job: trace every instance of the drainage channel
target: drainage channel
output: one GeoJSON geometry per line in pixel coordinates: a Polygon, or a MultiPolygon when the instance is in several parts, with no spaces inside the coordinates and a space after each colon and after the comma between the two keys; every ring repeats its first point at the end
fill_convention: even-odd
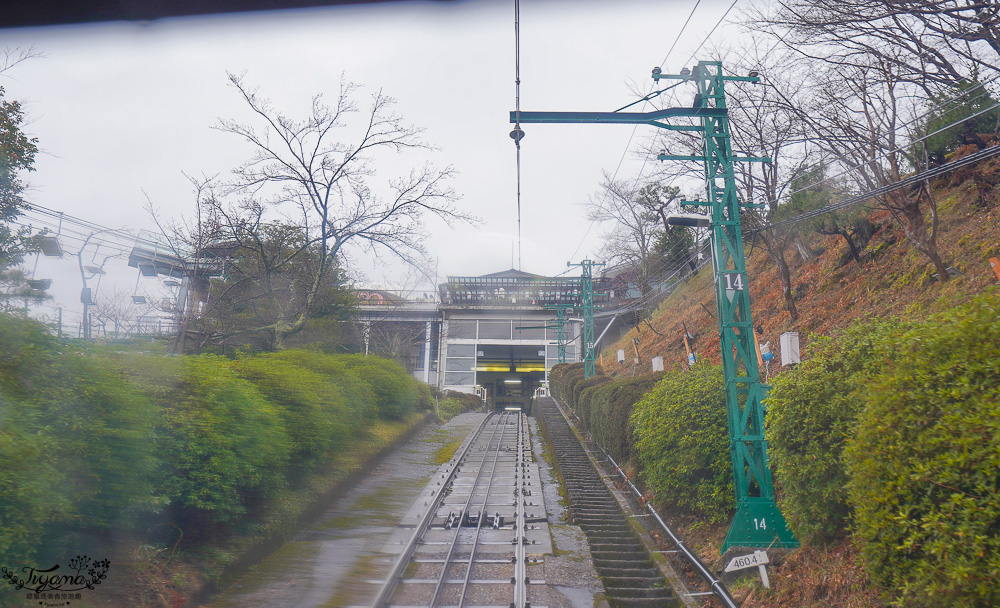
{"type": "Polygon", "coordinates": [[[613,608],[631,608],[674,607],[682,605],[660,570],[655,565],[646,549],[629,525],[620,507],[593,466],[578,439],[558,410],[551,398],[541,398],[536,403],[536,412],[544,421],[556,460],[570,503],[571,521],[583,529],[587,537],[595,567],[603,582],[609,604],[613,608]]]}

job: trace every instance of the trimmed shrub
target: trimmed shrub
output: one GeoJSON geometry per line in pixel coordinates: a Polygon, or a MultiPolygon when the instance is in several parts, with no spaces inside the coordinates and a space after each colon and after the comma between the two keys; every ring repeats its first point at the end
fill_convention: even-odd
{"type": "Polygon", "coordinates": [[[634,377],[620,378],[599,387],[590,404],[592,432],[595,441],[610,453],[620,465],[630,461],[635,457],[633,427],[630,421],[636,404],[664,378],[664,372],[655,372],[650,374],[634,377]]]}
{"type": "Polygon", "coordinates": [[[571,364],[560,364],[555,366],[550,370],[549,381],[552,391],[552,395],[567,405],[571,393],[569,383],[575,379],[582,379],[584,374],[584,362],[571,364]]]}
{"type": "MultiPolygon", "coordinates": [[[[0,315],[0,339],[5,344],[0,360],[0,391],[10,397],[3,407],[4,417],[15,422],[7,438],[12,441],[10,459],[18,460],[18,435],[33,436],[39,445],[45,446],[45,454],[39,465],[60,480],[52,500],[72,507],[73,524],[102,529],[129,524],[138,512],[155,508],[152,498],[154,412],[149,400],[114,371],[108,360],[83,352],[70,352],[38,322],[0,315]]],[[[46,481],[37,478],[23,487],[37,487],[46,481]]]]}
{"type": "Polygon", "coordinates": [[[590,416],[589,403],[589,398],[595,388],[609,382],[613,379],[603,375],[596,375],[590,378],[581,378],[573,384],[572,394],[569,405],[585,424],[589,423],[590,416]],[[587,394],[587,399],[584,398],[584,394],[587,394]]]}
{"type": "Polygon", "coordinates": [[[859,421],[857,436],[849,442],[845,453],[850,479],[849,496],[864,557],[875,580],[898,594],[894,606],[985,608],[1000,605],[1000,425],[1000,295],[995,292],[929,320],[896,340],[896,357],[885,374],[866,391],[868,404],[859,421]]]}
{"type": "Polygon", "coordinates": [[[722,373],[722,367],[700,364],[685,372],[667,372],[659,383],[637,404],[631,420],[635,430],[635,444],[643,470],[642,475],[650,489],[660,502],[698,512],[713,523],[726,520],[734,507],[734,491],[722,373]]]}
{"type": "Polygon", "coordinates": [[[599,369],[595,369],[595,375],[590,378],[584,378],[585,370],[581,367],[580,371],[574,370],[570,371],[567,375],[564,392],[564,402],[573,409],[579,396],[579,391],[576,390],[577,385],[582,382],[589,383],[584,387],[592,385],[596,378],[600,378],[603,374],[599,369]]]}
{"type": "Polygon", "coordinates": [[[25,425],[18,406],[0,395],[0,461],[3,465],[0,469],[0,557],[0,566],[14,568],[31,561],[47,537],[49,523],[66,519],[72,507],[63,490],[65,478],[56,455],[57,441],[48,434],[37,432],[25,425]]]}
{"type": "MultiPolygon", "coordinates": [[[[580,415],[588,429],[590,429],[593,437],[596,440],[601,431],[600,427],[606,415],[607,403],[614,381],[608,378],[609,381],[595,386],[585,391],[582,400],[584,403],[581,408],[582,413],[580,415]]],[[[605,447],[602,442],[598,440],[599,445],[605,447]]]]}
{"type": "Polygon", "coordinates": [[[898,320],[866,320],[854,323],[836,338],[818,337],[812,340],[804,353],[803,362],[794,369],[776,377],[766,401],[769,455],[779,489],[778,503],[789,524],[802,542],[823,543],[846,537],[850,529],[848,503],[845,489],[848,479],[842,456],[844,445],[854,433],[872,378],[886,368],[893,352],[887,343],[906,329],[898,320]]]}
{"type": "Polygon", "coordinates": [[[370,384],[362,380],[356,372],[349,368],[345,355],[333,355],[309,350],[289,349],[266,355],[271,359],[288,362],[327,377],[340,391],[347,411],[345,417],[350,423],[352,429],[364,428],[366,422],[375,418],[378,415],[374,392],[370,384]]]}
{"type": "Polygon", "coordinates": [[[438,416],[441,421],[446,421],[467,410],[462,400],[452,397],[445,397],[438,400],[438,416]]]}
{"type": "Polygon", "coordinates": [[[344,398],[329,377],[265,354],[258,356],[242,357],[232,363],[232,367],[238,375],[252,383],[277,411],[290,441],[289,472],[299,477],[320,465],[329,453],[347,437],[352,425],[344,398]]]}
{"type": "Polygon", "coordinates": [[[353,355],[344,355],[343,359],[346,365],[370,386],[375,396],[375,403],[379,417],[389,419],[401,419],[418,408],[420,397],[416,382],[398,362],[373,356],[353,355]]]}
{"type": "Polygon", "coordinates": [[[185,530],[200,533],[214,531],[219,524],[233,524],[257,501],[272,496],[283,487],[290,446],[280,415],[250,383],[240,378],[231,370],[228,360],[209,355],[182,359],[181,374],[176,385],[164,387],[162,391],[159,450],[167,467],[163,472],[162,489],[170,499],[172,508],[185,530]]]}

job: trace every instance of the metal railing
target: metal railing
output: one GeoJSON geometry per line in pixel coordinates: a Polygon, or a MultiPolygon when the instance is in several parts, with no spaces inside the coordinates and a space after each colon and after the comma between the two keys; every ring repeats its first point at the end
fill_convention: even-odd
{"type": "MultiPolygon", "coordinates": [[[[650,503],[646,502],[645,506],[648,511],[656,520],[684,556],[688,559],[698,572],[709,584],[713,592],[727,608],[740,608],[738,604],[728,591],[722,581],[716,578],[697,556],[688,549],[684,543],[669,527],[650,503]]],[[[617,471],[639,499],[641,504],[642,494],[632,481],[604,448],[598,446],[604,454],[608,461],[612,463],[617,471]]]]}

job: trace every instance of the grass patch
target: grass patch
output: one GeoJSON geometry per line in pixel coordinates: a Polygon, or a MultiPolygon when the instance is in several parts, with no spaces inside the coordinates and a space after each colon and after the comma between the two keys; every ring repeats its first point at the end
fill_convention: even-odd
{"type": "Polygon", "coordinates": [[[441,465],[451,460],[464,440],[464,436],[453,440],[452,440],[443,445],[435,451],[433,460],[434,464],[441,465]]]}

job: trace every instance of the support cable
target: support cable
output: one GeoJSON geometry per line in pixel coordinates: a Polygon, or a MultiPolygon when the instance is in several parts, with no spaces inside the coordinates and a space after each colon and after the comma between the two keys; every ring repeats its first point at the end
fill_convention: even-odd
{"type": "MultiPolygon", "coordinates": [[[[683,35],[698,7],[701,0],[696,1],[689,15],[660,65],[661,68],[665,65],[683,35]]],[[[635,125],[612,177],[612,182],[616,178],[637,131],[638,125],[635,125]]],[[[597,220],[592,220],[580,242],[568,259],[576,259],[578,253],[597,220]]],[[[648,102],[651,98],[674,88],[675,85],[654,93],[652,91],[638,100],[615,111],[621,111],[640,101],[644,101],[648,102]]],[[[636,187],[645,168],[646,163],[645,158],[643,164],[635,181],[636,187]]],[[[563,271],[559,276],[568,271],[563,271]]]]}
{"type": "Polygon", "coordinates": [[[521,254],[522,250],[521,233],[521,140],[525,136],[520,124],[520,64],[519,53],[520,49],[519,0],[514,0],[515,61],[515,129],[509,134],[516,144],[516,176],[517,226],[518,258],[517,270],[522,270],[521,254]]]}

